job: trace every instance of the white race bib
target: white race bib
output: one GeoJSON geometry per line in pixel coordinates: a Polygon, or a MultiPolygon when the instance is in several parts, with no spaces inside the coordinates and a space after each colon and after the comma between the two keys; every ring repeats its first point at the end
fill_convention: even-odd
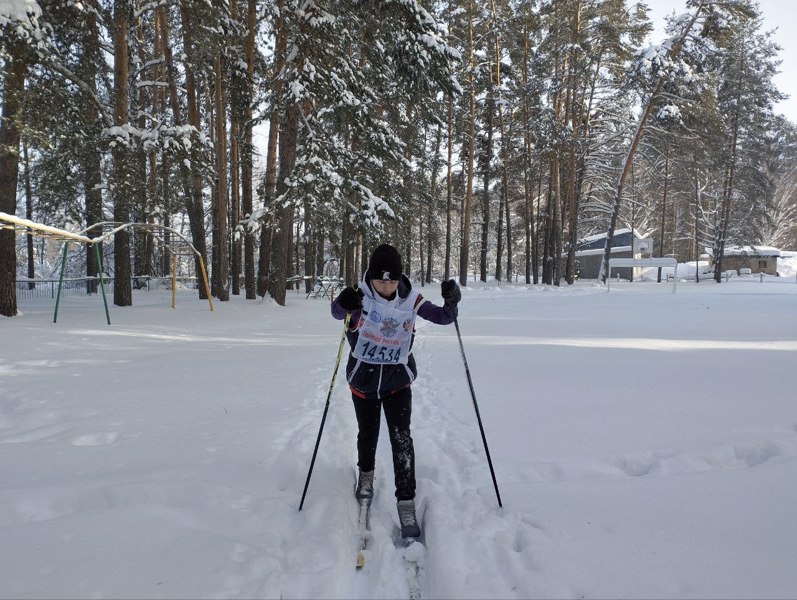
{"type": "Polygon", "coordinates": [[[361,321],[358,340],[353,352],[355,358],[371,364],[407,364],[411,346],[415,317],[415,312],[393,308],[372,302],[368,312],[363,311],[361,321]]]}

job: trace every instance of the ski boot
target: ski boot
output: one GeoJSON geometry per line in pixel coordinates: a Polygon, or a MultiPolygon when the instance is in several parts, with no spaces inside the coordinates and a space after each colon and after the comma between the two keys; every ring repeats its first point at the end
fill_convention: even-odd
{"type": "Polygon", "coordinates": [[[415,510],[415,502],[413,498],[408,500],[399,500],[397,503],[402,538],[417,538],[421,536],[421,531],[417,521],[415,510]]]}
{"type": "Polygon", "coordinates": [[[374,495],[373,482],[374,484],[374,472],[373,470],[366,472],[360,470],[357,486],[355,491],[355,495],[358,500],[372,499],[374,495]]]}

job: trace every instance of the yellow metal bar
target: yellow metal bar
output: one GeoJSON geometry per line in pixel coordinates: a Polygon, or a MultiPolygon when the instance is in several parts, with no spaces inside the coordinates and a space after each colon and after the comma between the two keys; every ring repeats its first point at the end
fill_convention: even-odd
{"type": "Polygon", "coordinates": [[[211,311],[214,311],[211,294],[204,262],[202,256],[199,254],[197,254],[200,266],[202,276],[211,311]]]}

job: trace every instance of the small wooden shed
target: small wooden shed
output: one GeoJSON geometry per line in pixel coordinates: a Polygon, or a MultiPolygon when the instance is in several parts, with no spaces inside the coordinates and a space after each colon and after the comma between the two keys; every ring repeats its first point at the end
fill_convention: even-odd
{"type": "Polygon", "coordinates": [[[750,273],[762,273],[774,276],[778,274],[777,267],[778,259],[782,252],[777,248],[765,246],[732,246],[726,247],[723,258],[723,269],[730,270],[750,269],[750,273]]]}

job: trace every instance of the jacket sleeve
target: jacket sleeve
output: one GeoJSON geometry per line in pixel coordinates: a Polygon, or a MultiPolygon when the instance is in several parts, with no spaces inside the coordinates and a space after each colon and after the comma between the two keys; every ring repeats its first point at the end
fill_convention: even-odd
{"type": "Polygon", "coordinates": [[[453,323],[457,315],[457,306],[451,307],[447,305],[442,306],[438,306],[427,300],[420,305],[417,314],[421,317],[436,324],[447,325],[453,323]]]}
{"type": "MultiPolygon", "coordinates": [[[[342,320],[345,319],[347,312],[339,304],[337,298],[331,305],[331,313],[334,318],[338,320],[342,320]]],[[[359,309],[352,312],[349,328],[351,330],[355,330],[359,322],[361,309],[359,309]]]]}

